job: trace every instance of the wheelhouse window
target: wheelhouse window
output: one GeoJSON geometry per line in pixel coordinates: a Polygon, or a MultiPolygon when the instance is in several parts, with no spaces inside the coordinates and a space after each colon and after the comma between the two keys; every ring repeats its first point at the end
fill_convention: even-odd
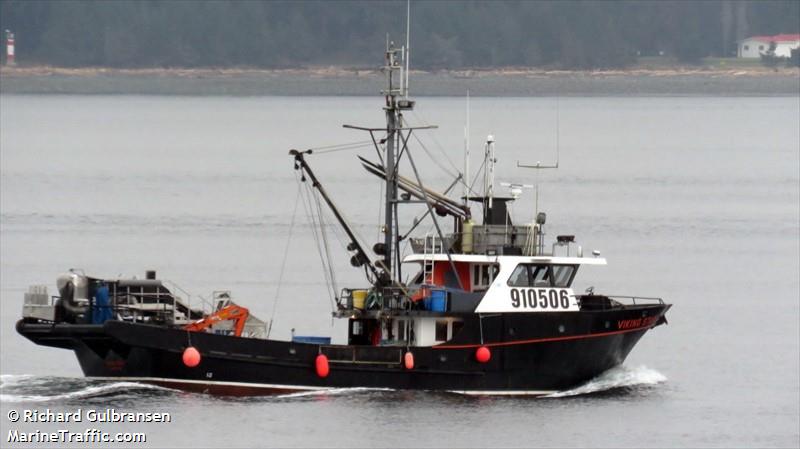
{"type": "Polygon", "coordinates": [[[516,267],[511,276],[508,282],[508,286],[521,287],[530,285],[529,275],[529,271],[527,265],[520,264],[516,267]]]}
{"type": "Polygon", "coordinates": [[[568,287],[571,283],[573,276],[575,272],[575,266],[567,265],[551,265],[552,280],[554,287],[568,287]]]}
{"type": "Polygon", "coordinates": [[[472,267],[472,290],[474,291],[487,290],[499,272],[499,264],[474,264],[472,267]]]}
{"type": "Polygon", "coordinates": [[[536,287],[546,287],[551,285],[551,272],[550,267],[546,266],[529,266],[529,278],[533,280],[532,285],[536,287]]]}
{"type": "Polygon", "coordinates": [[[444,341],[448,340],[448,322],[445,320],[437,320],[435,324],[435,341],[444,341]]]}
{"type": "Polygon", "coordinates": [[[528,264],[519,264],[512,273],[508,281],[508,285],[514,287],[556,287],[565,288],[570,286],[576,270],[576,266],[572,265],[550,265],[528,264]]]}

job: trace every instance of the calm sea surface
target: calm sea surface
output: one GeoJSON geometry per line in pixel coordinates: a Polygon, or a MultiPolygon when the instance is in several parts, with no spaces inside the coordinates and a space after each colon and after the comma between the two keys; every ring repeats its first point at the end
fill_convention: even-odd
{"type": "MultiPolygon", "coordinates": [[[[28,284],[47,284],[54,294],[56,276],[74,266],[96,276],[143,275],[148,268],[201,296],[223,288],[263,319],[274,315],[273,338],[289,339],[292,327],[300,334],[329,335],[341,342],[345,329],[330,319],[330,296],[305,210],[294,208],[299,189],[287,150],[363,141],[369,136],[340,125],[382,125],[381,98],[319,97],[216,98],[107,96],[0,96],[0,409],[1,446],[7,446],[8,430],[145,431],[149,446],[315,446],[527,447],[538,446],[669,447],[800,446],[800,227],[800,101],[796,98],[472,98],[471,107],[472,172],[478,167],[486,134],[497,140],[498,181],[532,183],[535,173],[516,168],[516,163],[555,162],[558,135],[560,169],[542,172],[540,208],[548,213],[548,235],[574,234],[586,250],[599,249],[610,264],[578,273],[577,292],[591,285],[600,293],[659,296],[674,304],[668,323],[645,335],[623,366],[575,390],[545,399],[475,398],[424,392],[342,390],[324,394],[232,399],[170,391],[134,384],[83,380],[74,354],[37,346],[17,335],[14,328],[28,284]],[[78,408],[171,412],[170,424],[14,424],[7,419],[9,410],[74,411],[78,408]],[[279,273],[285,263],[286,272],[277,297],[279,273]]],[[[406,117],[413,124],[438,124],[440,129],[421,132],[411,151],[426,183],[443,190],[463,163],[465,100],[458,98],[420,98],[416,112],[406,117]]],[[[356,154],[374,158],[374,149],[361,149],[314,154],[308,162],[367,243],[377,242],[380,184],[357,165],[356,154]]],[[[362,285],[361,273],[349,267],[336,230],[329,229],[338,287],[362,285]]],[[[513,208],[518,222],[532,219],[533,192],[526,191],[513,208]]]]}

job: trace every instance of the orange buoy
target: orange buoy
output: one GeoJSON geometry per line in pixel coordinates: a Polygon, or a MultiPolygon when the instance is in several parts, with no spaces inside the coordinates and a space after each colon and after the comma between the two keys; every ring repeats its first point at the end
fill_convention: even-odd
{"type": "Polygon", "coordinates": [[[487,363],[491,358],[491,352],[488,347],[484,346],[480,346],[475,353],[475,357],[478,362],[483,363],[487,363]]]}
{"type": "Polygon", "coordinates": [[[408,370],[412,370],[414,367],[414,358],[413,354],[409,351],[404,354],[404,367],[408,370]]]}
{"type": "Polygon", "coordinates": [[[201,356],[198,350],[192,346],[188,346],[184,351],[182,356],[182,360],[185,365],[190,368],[198,366],[201,360],[201,356]]]}
{"type": "Polygon", "coordinates": [[[319,377],[323,378],[327,377],[330,371],[328,359],[324,354],[320,354],[316,357],[315,364],[316,372],[319,377]]]}

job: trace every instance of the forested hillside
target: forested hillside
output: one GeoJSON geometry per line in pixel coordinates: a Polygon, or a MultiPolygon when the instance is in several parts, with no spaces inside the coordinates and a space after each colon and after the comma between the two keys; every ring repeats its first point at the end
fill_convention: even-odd
{"type": "MultiPolygon", "coordinates": [[[[207,67],[230,66],[274,68],[320,65],[379,66],[387,33],[399,41],[404,41],[406,1],[148,1],[142,0],[78,1],[1,0],[0,5],[0,27],[16,32],[17,63],[64,66],[153,67],[207,67]]],[[[665,55],[690,63],[706,56],[735,56],[737,39],[758,34],[800,33],[800,1],[707,1],[698,2],[680,1],[412,1],[412,65],[423,69],[512,66],[567,68],[598,68],[621,67],[634,63],[639,56],[665,55]]]]}

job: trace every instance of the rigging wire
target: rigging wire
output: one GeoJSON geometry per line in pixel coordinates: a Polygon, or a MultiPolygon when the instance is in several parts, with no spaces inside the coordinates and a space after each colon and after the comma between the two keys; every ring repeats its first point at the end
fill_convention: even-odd
{"type": "Polygon", "coordinates": [[[336,303],[338,288],[331,258],[331,253],[328,241],[322,206],[318,195],[314,195],[315,199],[319,218],[321,239],[324,247],[325,262],[323,264],[327,263],[327,273],[326,277],[329,282],[333,292],[333,296],[331,298],[332,311],[336,311],[336,303]]]}
{"type": "MultiPolygon", "coordinates": [[[[425,145],[422,141],[417,134],[413,134],[413,137],[433,162],[444,172],[448,175],[454,178],[458,176],[448,169],[439,161],[437,159],[425,145]]],[[[457,170],[456,173],[460,173],[457,170]]]]}
{"type": "MultiPolygon", "coordinates": [[[[328,227],[332,230],[334,236],[343,248],[347,248],[347,244],[343,241],[341,237],[337,232],[338,227],[331,227],[326,224],[326,209],[322,204],[318,190],[308,183],[304,183],[306,188],[303,196],[305,209],[308,220],[312,226],[312,232],[320,259],[322,266],[326,284],[331,288],[333,293],[328,292],[332,307],[332,311],[335,312],[337,307],[336,302],[338,298],[338,283],[335,274],[329,240],[327,235],[328,227]],[[319,228],[319,234],[316,233],[319,228]]],[[[360,241],[366,241],[360,233],[348,223],[346,219],[342,218],[354,234],[354,238],[360,241]]],[[[365,268],[366,277],[371,282],[368,270],[365,268]]]]}
{"type": "MultiPolygon", "coordinates": [[[[350,251],[348,248],[351,240],[350,236],[344,237],[339,227],[335,226],[325,226],[324,224],[323,215],[330,217],[330,212],[327,208],[323,207],[319,199],[318,191],[309,187],[309,191],[314,193],[315,200],[316,198],[319,221],[315,221],[313,224],[314,227],[320,227],[324,226],[332,231],[332,233],[343,249],[350,251]]],[[[362,243],[369,241],[362,234],[357,227],[353,226],[347,218],[340,217],[353,234],[355,241],[362,243]]],[[[328,254],[329,268],[333,273],[333,264],[331,263],[330,252],[327,243],[325,245],[326,254],[328,254]]],[[[368,269],[365,264],[366,277],[370,284],[375,283],[368,269]]],[[[332,275],[334,286],[334,297],[338,298],[336,286],[336,277],[332,275]]],[[[322,252],[320,252],[320,258],[323,258],[322,252]]],[[[381,189],[383,189],[383,183],[381,183],[381,189]]],[[[317,237],[316,232],[313,236],[317,237]]],[[[367,246],[361,245],[365,248],[367,246]]]]}
{"type": "MultiPolygon", "coordinates": [[[[431,138],[438,148],[440,152],[444,157],[456,173],[460,173],[458,168],[449,157],[446,152],[444,148],[435,136],[436,135],[431,135],[431,138]]],[[[423,118],[416,111],[412,110],[412,115],[423,124],[426,126],[429,126],[429,123],[423,118]]],[[[417,136],[417,140],[419,143],[419,139],[417,136]]]]}
{"type": "MultiPolygon", "coordinates": [[[[314,209],[315,203],[317,199],[313,187],[309,187],[308,192],[308,196],[309,208],[314,221],[313,226],[313,232],[315,237],[315,241],[322,268],[326,286],[330,289],[332,289],[332,285],[327,264],[327,258],[325,255],[325,249],[321,237],[324,225],[322,217],[317,214],[314,209]]],[[[330,290],[326,289],[330,300],[332,301],[330,290]]]]}
{"type": "MultiPolygon", "coordinates": [[[[434,142],[438,147],[441,153],[447,161],[453,168],[455,170],[455,174],[443,166],[434,156],[431,152],[424,144],[418,135],[414,133],[413,137],[422,148],[431,160],[444,172],[448,175],[454,178],[460,178],[457,185],[467,188],[472,195],[477,194],[473,188],[474,182],[468,185],[467,181],[463,175],[447,155],[443,147],[435,137],[432,137],[434,142]]],[[[427,125],[426,121],[418,116],[413,110],[411,113],[425,125],[427,125]]],[[[479,173],[480,169],[476,172],[479,173]]]]}
{"type": "MultiPolygon", "coordinates": [[[[303,203],[307,218],[311,222],[312,232],[317,250],[321,261],[324,275],[326,279],[326,284],[330,286],[330,283],[328,279],[328,273],[325,266],[325,258],[323,255],[319,236],[317,234],[317,230],[319,226],[318,222],[314,213],[314,209],[312,199],[314,195],[313,187],[308,185],[308,183],[303,182],[306,188],[303,197],[303,203]]],[[[330,299],[330,292],[328,292],[329,296],[330,299]]]]}
{"type": "Polygon", "coordinates": [[[322,154],[332,152],[361,148],[367,147],[371,147],[374,143],[370,140],[365,140],[367,141],[362,141],[331,145],[312,148],[306,149],[315,152],[313,153],[322,154]]]}
{"type": "MultiPolygon", "coordinates": [[[[407,146],[411,135],[423,149],[430,159],[436,165],[444,172],[448,175],[455,177],[452,171],[451,171],[440,162],[424,144],[416,133],[410,133],[407,137],[405,146],[407,146]]],[[[414,126],[405,116],[401,116],[401,126],[413,127],[414,126]]],[[[452,162],[444,152],[443,148],[439,144],[440,151],[444,157],[456,171],[459,174],[458,170],[452,162]]],[[[424,126],[431,126],[426,122],[418,117],[416,113],[412,110],[411,112],[419,121],[424,126]]]]}
{"type": "Polygon", "coordinates": [[[472,181],[468,187],[471,192],[475,193],[475,191],[473,187],[477,181],[480,174],[481,174],[481,170],[483,170],[486,164],[486,159],[484,159],[475,174],[472,181]]]}
{"type": "MultiPolygon", "coordinates": [[[[349,237],[347,237],[340,228],[339,226],[329,226],[329,229],[336,240],[345,254],[348,250],[347,249],[347,245],[349,242],[349,237]]],[[[327,220],[333,221],[330,216],[330,214],[325,212],[325,208],[322,208],[323,214],[324,212],[327,220]]]]}
{"type": "Polygon", "coordinates": [[[296,216],[302,190],[302,185],[298,182],[293,212],[291,220],[287,239],[281,266],[279,273],[278,281],[269,324],[266,335],[267,338],[269,338],[274,320],[280,295],[289,250],[295,223],[296,216]]]}
{"type": "MultiPolygon", "coordinates": [[[[343,233],[342,229],[337,226],[328,226],[334,236],[346,252],[351,250],[347,249],[350,242],[350,237],[343,233]]],[[[367,242],[370,240],[365,239],[358,227],[365,227],[363,226],[356,227],[344,217],[341,217],[345,222],[353,234],[356,240],[361,243],[367,242]]],[[[321,207],[321,214],[323,214],[331,220],[333,220],[328,209],[324,207],[321,207]]],[[[368,247],[364,246],[365,250],[368,247]]],[[[370,279],[369,275],[367,278],[370,279]]],[[[378,238],[379,242],[380,238],[378,238]]]]}
{"type": "Polygon", "coordinates": [[[383,212],[384,208],[384,182],[380,182],[379,185],[378,210],[378,215],[376,224],[378,222],[376,241],[381,241],[381,227],[380,223],[382,223],[383,212]]]}

